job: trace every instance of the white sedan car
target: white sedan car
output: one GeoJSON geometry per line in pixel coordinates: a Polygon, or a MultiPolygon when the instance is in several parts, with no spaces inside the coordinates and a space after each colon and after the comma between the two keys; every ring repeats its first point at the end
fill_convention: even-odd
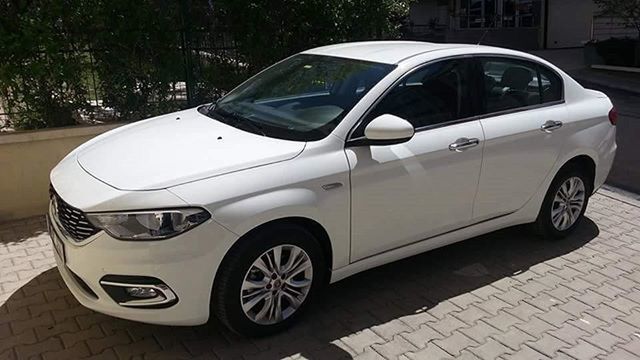
{"type": "Polygon", "coordinates": [[[114,316],[149,323],[179,325],[203,324],[213,315],[237,333],[260,335],[283,329],[300,316],[324,285],[373,267],[512,225],[530,223],[545,238],[564,238],[578,226],[591,194],[605,181],[614,157],[616,113],[609,99],[602,93],[584,88],[557,67],[531,54],[485,46],[394,41],[350,43],[319,47],[290,57],[262,71],[213,104],[140,121],[100,135],[72,152],[51,171],[51,201],[48,217],[58,268],[71,292],[83,306],[114,316]]]}

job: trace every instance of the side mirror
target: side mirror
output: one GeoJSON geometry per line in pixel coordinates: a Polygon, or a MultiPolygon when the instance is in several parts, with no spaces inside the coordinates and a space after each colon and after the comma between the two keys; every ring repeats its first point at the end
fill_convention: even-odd
{"type": "Polygon", "coordinates": [[[411,139],[415,132],[413,125],[406,120],[396,116],[388,114],[384,114],[377,117],[366,126],[364,132],[366,143],[370,145],[391,145],[405,142],[411,139]]]}

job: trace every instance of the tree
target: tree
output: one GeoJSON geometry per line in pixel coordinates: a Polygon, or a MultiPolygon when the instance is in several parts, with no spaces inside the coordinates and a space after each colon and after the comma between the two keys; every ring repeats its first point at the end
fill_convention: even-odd
{"type": "Polygon", "coordinates": [[[87,12],[91,19],[91,38],[86,40],[94,57],[96,73],[99,79],[99,89],[102,94],[103,105],[113,109],[118,118],[133,121],[178,109],[178,104],[172,97],[172,85],[184,80],[185,73],[182,53],[179,47],[180,30],[178,20],[181,14],[178,2],[157,0],[136,1],[124,0],[84,0],[92,6],[87,12]]]}
{"type": "Polygon", "coordinates": [[[78,1],[72,0],[53,2],[31,2],[17,1],[5,1],[0,4],[0,69],[0,95],[7,110],[18,115],[12,116],[13,126],[19,128],[32,129],[50,126],[62,126],[75,124],[74,113],[78,110],[86,107],[86,92],[82,75],[84,64],[76,29],[83,27],[83,19],[77,15],[78,1]]]}
{"type": "Polygon", "coordinates": [[[640,0],[593,0],[599,6],[603,13],[620,19],[624,22],[625,26],[633,27],[638,32],[638,36],[640,39],[640,0]]]}
{"type": "Polygon", "coordinates": [[[627,26],[632,27],[638,32],[638,39],[635,46],[635,58],[634,63],[636,66],[640,66],[640,0],[593,0],[600,8],[604,14],[618,18],[627,26]]]}
{"type": "Polygon", "coordinates": [[[90,113],[100,99],[101,107],[110,109],[118,120],[132,121],[210,100],[223,90],[228,90],[245,78],[272,63],[304,49],[336,42],[397,37],[411,0],[141,0],[5,0],[0,3],[0,101],[8,110],[18,114],[11,117],[14,127],[25,129],[73,125],[81,113],[90,113]],[[185,84],[191,103],[176,98],[174,89],[185,84]]]}
{"type": "Polygon", "coordinates": [[[217,20],[228,25],[229,32],[238,44],[241,53],[250,67],[250,71],[254,72],[293,53],[313,47],[338,42],[387,38],[397,38],[403,20],[408,14],[410,0],[234,0],[219,0],[212,3],[217,20]]]}

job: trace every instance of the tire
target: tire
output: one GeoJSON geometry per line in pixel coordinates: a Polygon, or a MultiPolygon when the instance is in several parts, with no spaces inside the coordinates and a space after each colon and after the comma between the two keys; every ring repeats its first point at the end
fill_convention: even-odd
{"type": "Polygon", "coordinates": [[[211,311],[223,324],[236,333],[247,336],[263,336],[281,331],[291,326],[306,310],[315,296],[325,284],[327,269],[323,252],[317,239],[305,228],[292,224],[278,224],[260,229],[239,240],[222,262],[214,283],[211,306],[211,311]],[[281,276],[274,275],[268,278],[265,269],[273,274],[273,260],[279,251],[281,276]],[[291,274],[300,268],[307,269],[300,273],[291,274]],[[276,309],[282,310],[278,317],[276,309]],[[302,286],[310,281],[309,287],[302,286]],[[281,307],[267,306],[279,304],[281,307]],[[309,263],[311,269],[306,268],[309,263]],[[289,262],[294,257],[295,261],[289,262]]]}
{"type": "Polygon", "coordinates": [[[584,217],[584,213],[588,205],[588,200],[592,193],[592,181],[585,171],[576,166],[572,166],[561,170],[556,176],[552,182],[542,204],[538,217],[534,224],[534,228],[537,234],[546,239],[558,240],[566,237],[572,233],[580,223],[584,217]],[[566,199],[567,192],[570,196],[572,192],[571,184],[575,185],[576,193],[570,202],[562,201],[562,193],[566,199]],[[581,207],[578,212],[576,201],[582,198],[581,207]],[[567,204],[571,203],[570,210],[567,210],[567,204]],[[557,217],[559,213],[561,219],[554,221],[557,217]]]}

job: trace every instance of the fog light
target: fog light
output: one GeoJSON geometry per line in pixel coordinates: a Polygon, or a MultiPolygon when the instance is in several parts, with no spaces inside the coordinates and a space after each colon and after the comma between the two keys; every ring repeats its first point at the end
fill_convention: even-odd
{"type": "Polygon", "coordinates": [[[162,308],[171,306],[178,302],[176,294],[165,284],[159,279],[150,277],[138,276],[107,275],[99,281],[105,291],[118,305],[126,307],[157,308],[162,308]]]}
{"type": "Polygon", "coordinates": [[[152,288],[144,287],[127,287],[126,289],[126,293],[130,296],[132,297],[145,299],[154,298],[158,296],[158,294],[156,290],[152,288]]]}

